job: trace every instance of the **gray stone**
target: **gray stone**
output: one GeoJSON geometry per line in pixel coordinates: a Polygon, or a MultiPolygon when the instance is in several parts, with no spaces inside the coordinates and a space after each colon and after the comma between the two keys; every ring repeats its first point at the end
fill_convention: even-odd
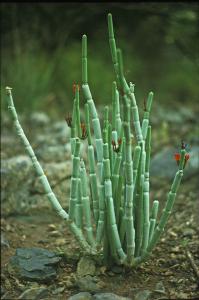
{"type": "Polygon", "coordinates": [[[163,106],[159,106],[155,105],[154,108],[153,112],[151,114],[151,118],[152,124],[159,125],[164,119],[164,121],[172,124],[181,125],[185,124],[185,122],[197,122],[197,116],[194,111],[187,107],[185,108],[181,107],[177,110],[161,107],[163,106]]]}
{"type": "Polygon", "coordinates": [[[164,285],[162,281],[161,281],[157,283],[155,288],[155,292],[161,293],[162,294],[166,294],[164,285]]]}
{"type": "Polygon", "coordinates": [[[52,294],[55,295],[62,293],[65,289],[65,287],[58,287],[60,288],[55,288],[57,289],[53,290],[52,294]]]}
{"type": "Polygon", "coordinates": [[[1,296],[5,294],[6,291],[4,287],[1,285],[1,296]]]}
{"type": "Polygon", "coordinates": [[[27,205],[27,201],[29,194],[29,188],[33,181],[34,176],[34,172],[31,161],[27,156],[17,156],[12,158],[3,160],[1,162],[1,194],[2,212],[5,216],[10,213],[20,213],[26,211],[27,205]]]}
{"type": "Polygon", "coordinates": [[[80,278],[81,277],[88,275],[94,275],[96,270],[95,262],[89,257],[83,256],[80,260],[77,267],[77,274],[80,278]]]}
{"type": "Polygon", "coordinates": [[[66,145],[46,145],[43,147],[37,147],[39,148],[35,151],[36,157],[37,155],[38,160],[42,160],[44,162],[65,162],[71,158],[71,153],[66,145]]]}
{"type": "Polygon", "coordinates": [[[131,300],[130,298],[119,296],[115,294],[111,293],[98,293],[93,296],[93,300],[131,300]]]}
{"type": "Polygon", "coordinates": [[[148,300],[149,298],[152,293],[150,290],[142,290],[144,291],[139,291],[135,296],[135,300],[148,300]]]}
{"type": "MultiPolygon", "coordinates": [[[[18,156],[2,160],[1,169],[1,193],[2,211],[5,216],[11,213],[21,214],[28,213],[32,208],[37,207],[42,208],[51,206],[44,193],[43,187],[35,173],[30,158],[27,156],[18,156]],[[43,200],[41,201],[42,196],[43,200]]],[[[41,164],[46,175],[52,188],[55,193],[61,204],[64,204],[64,208],[68,207],[67,197],[70,187],[70,178],[72,170],[72,162],[69,160],[59,163],[47,163],[49,164],[41,163],[41,164]]]]}
{"type": "Polygon", "coordinates": [[[6,248],[10,248],[9,242],[8,241],[5,237],[4,233],[1,232],[1,244],[2,248],[5,247],[6,248]]]}
{"type": "Polygon", "coordinates": [[[30,124],[33,126],[37,126],[39,127],[48,125],[50,123],[50,119],[45,113],[41,112],[35,112],[31,114],[29,118],[30,124]]]}
{"type": "Polygon", "coordinates": [[[91,300],[93,299],[91,294],[87,292],[81,292],[79,293],[74,295],[68,298],[68,300],[91,300]]]}
{"type": "Polygon", "coordinates": [[[61,143],[65,143],[67,139],[69,142],[71,130],[68,126],[65,120],[63,121],[57,122],[52,125],[52,131],[56,136],[57,140],[61,143]]]}
{"type": "Polygon", "coordinates": [[[100,291],[100,287],[97,285],[96,280],[95,278],[89,275],[82,277],[77,279],[76,281],[76,285],[79,289],[80,291],[93,292],[91,293],[98,292],[100,291]]]}
{"type": "Polygon", "coordinates": [[[47,296],[48,298],[49,292],[47,288],[29,288],[31,289],[26,289],[19,297],[18,299],[31,300],[29,299],[34,300],[45,299],[47,296]]]}
{"type": "MultiPolygon", "coordinates": [[[[70,161],[63,161],[65,162],[55,163],[42,164],[43,169],[47,177],[52,188],[59,184],[63,181],[69,179],[70,179],[72,172],[72,162],[70,161]]],[[[31,189],[33,193],[44,193],[44,190],[42,185],[38,177],[37,177],[31,189]]]]}
{"type": "Polygon", "coordinates": [[[124,268],[122,266],[118,266],[116,265],[111,268],[112,272],[116,274],[120,274],[124,272],[124,268]]]}
{"type": "Polygon", "coordinates": [[[8,269],[9,273],[14,275],[22,279],[30,281],[45,282],[49,282],[57,277],[57,266],[61,259],[61,258],[54,253],[48,250],[40,248],[17,248],[15,255],[11,257],[8,265],[8,269]]]}
{"type": "Polygon", "coordinates": [[[77,261],[78,263],[80,257],[80,253],[79,251],[75,251],[74,249],[67,248],[65,252],[63,254],[63,258],[66,262],[67,263],[72,264],[70,263],[77,264],[77,261]]]}
{"type": "Polygon", "coordinates": [[[183,237],[191,237],[196,233],[194,229],[190,228],[185,228],[183,231],[183,237]]]}

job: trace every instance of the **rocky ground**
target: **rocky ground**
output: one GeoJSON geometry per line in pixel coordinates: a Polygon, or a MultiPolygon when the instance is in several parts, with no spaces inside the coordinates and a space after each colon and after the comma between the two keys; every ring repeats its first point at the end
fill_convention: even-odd
{"type": "MultiPolygon", "coordinates": [[[[151,198],[159,199],[162,208],[174,174],[177,169],[172,155],[179,149],[181,138],[190,144],[190,159],[187,164],[183,180],[173,211],[161,240],[154,250],[149,260],[134,270],[126,270],[118,266],[108,269],[90,258],[82,257],[79,247],[63,221],[59,219],[51,208],[35,175],[30,162],[13,129],[9,117],[5,113],[2,117],[1,158],[1,205],[2,209],[1,228],[1,271],[1,280],[2,284],[1,299],[102,299],[131,299],[135,300],[160,299],[199,299],[199,277],[191,262],[190,253],[196,269],[199,264],[199,223],[198,219],[199,203],[198,191],[199,159],[199,131],[197,125],[197,111],[193,109],[164,110],[156,107],[152,122],[153,127],[152,142],[151,183],[151,198]],[[23,266],[16,267],[23,251],[29,251],[38,252],[33,248],[47,249],[55,254],[43,253],[40,268],[41,272],[34,273],[35,279],[31,279],[27,273],[23,276],[23,266]],[[52,260],[48,264],[48,259],[52,260]],[[51,269],[47,269],[50,264],[51,269]]],[[[68,200],[71,169],[69,139],[70,133],[65,121],[52,122],[47,115],[40,113],[34,113],[29,118],[21,116],[25,131],[44,169],[55,192],[64,208],[68,209],[68,200]]],[[[31,256],[34,266],[28,264],[29,271],[33,275],[35,258],[31,256]]],[[[26,256],[30,257],[30,252],[24,253],[23,263],[27,265],[26,256]]],[[[86,154],[86,142],[82,146],[82,152],[86,154]]]]}

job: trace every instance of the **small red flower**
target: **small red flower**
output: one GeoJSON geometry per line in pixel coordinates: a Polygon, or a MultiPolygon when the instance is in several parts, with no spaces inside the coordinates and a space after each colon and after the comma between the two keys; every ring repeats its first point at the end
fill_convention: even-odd
{"type": "Polygon", "coordinates": [[[180,159],[180,154],[179,153],[175,153],[174,157],[178,165],[179,165],[180,159]]]}
{"type": "MultiPolygon", "coordinates": [[[[178,166],[180,161],[181,155],[179,153],[175,153],[174,156],[175,159],[177,163],[178,166]]],[[[185,168],[185,166],[190,157],[190,156],[187,152],[185,155],[184,165],[183,168],[185,168]]]]}

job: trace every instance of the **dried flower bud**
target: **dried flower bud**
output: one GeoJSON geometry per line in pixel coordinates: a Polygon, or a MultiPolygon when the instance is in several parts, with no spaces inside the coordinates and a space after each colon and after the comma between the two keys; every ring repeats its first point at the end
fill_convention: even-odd
{"type": "Polygon", "coordinates": [[[117,153],[120,151],[121,139],[118,139],[118,144],[115,144],[117,143],[113,140],[112,139],[112,143],[111,141],[113,147],[113,151],[117,153]]]}
{"type": "Polygon", "coordinates": [[[147,112],[146,99],[144,99],[144,103],[143,104],[145,113],[146,112],[147,112]]]}
{"type": "Polygon", "coordinates": [[[65,118],[66,121],[68,126],[71,127],[72,125],[72,118],[69,113],[65,118]]]}
{"type": "Polygon", "coordinates": [[[81,126],[82,134],[81,139],[86,139],[88,135],[87,132],[85,123],[81,123],[80,126],[81,126]]]}
{"type": "Polygon", "coordinates": [[[122,139],[120,137],[118,140],[118,145],[121,145],[122,143],[122,139]]]}
{"type": "Polygon", "coordinates": [[[74,83],[73,86],[73,92],[75,95],[76,92],[76,90],[77,88],[79,92],[80,88],[79,85],[74,83]]]}

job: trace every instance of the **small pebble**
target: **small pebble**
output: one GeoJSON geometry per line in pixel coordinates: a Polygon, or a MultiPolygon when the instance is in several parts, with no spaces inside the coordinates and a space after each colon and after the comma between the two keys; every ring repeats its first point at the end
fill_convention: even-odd
{"type": "Polygon", "coordinates": [[[54,231],[56,228],[57,227],[53,224],[49,224],[48,227],[49,232],[50,231],[54,231]]]}
{"type": "Polygon", "coordinates": [[[59,237],[63,235],[58,231],[51,231],[48,235],[52,237],[59,237]]]}

